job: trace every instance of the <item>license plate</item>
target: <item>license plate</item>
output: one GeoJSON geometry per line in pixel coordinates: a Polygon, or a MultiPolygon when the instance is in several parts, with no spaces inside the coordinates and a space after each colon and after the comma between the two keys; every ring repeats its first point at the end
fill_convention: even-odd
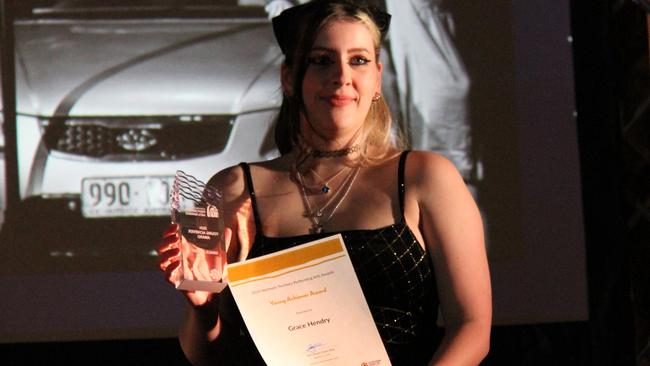
{"type": "Polygon", "coordinates": [[[174,180],[174,176],[147,176],[145,177],[110,177],[86,178],[82,180],[82,189],[81,200],[83,216],[89,218],[124,217],[143,216],[170,216],[170,191],[174,180]]]}

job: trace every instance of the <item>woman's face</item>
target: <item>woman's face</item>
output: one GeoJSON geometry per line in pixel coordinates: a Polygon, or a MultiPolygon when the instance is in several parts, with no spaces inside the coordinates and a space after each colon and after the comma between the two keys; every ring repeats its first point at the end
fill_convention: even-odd
{"type": "Polygon", "coordinates": [[[376,58],[375,42],[369,29],[361,21],[347,20],[335,20],[324,25],[307,55],[308,64],[304,78],[302,88],[306,119],[321,137],[330,138],[352,136],[362,127],[370,108],[374,96],[381,91],[381,65],[376,58]]]}

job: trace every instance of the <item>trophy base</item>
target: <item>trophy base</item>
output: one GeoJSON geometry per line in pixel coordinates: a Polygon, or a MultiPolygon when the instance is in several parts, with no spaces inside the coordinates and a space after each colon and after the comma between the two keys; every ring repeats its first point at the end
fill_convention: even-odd
{"type": "Polygon", "coordinates": [[[176,283],[176,289],[180,290],[193,291],[204,291],[208,292],[219,293],[227,286],[226,282],[209,281],[193,280],[181,280],[176,283]]]}

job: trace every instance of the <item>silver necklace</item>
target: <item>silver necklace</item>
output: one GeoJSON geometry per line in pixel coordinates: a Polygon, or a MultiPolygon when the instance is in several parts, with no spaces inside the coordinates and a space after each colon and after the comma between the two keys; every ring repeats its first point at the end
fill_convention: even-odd
{"type": "Polygon", "coordinates": [[[307,209],[306,215],[312,223],[310,230],[310,233],[321,233],[323,230],[323,226],[329,222],[338,208],[345,199],[359,173],[360,167],[355,167],[350,173],[342,184],[343,190],[339,191],[338,194],[334,195],[321,207],[315,211],[306,191],[302,176],[298,170],[297,175],[300,186],[304,203],[307,209]],[[336,203],[329,213],[325,217],[324,214],[326,209],[335,202],[336,203]]]}
{"type": "Polygon", "coordinates": [[[320,191],[323,193],[329,193],[331,190],[330,182],[332,181],[342,173],[346,168],[345,165],[344,167],[334,174],[327,179],[323,179],[315,170],[316,169],[310,169],[310,170],[322,183],[322,185],[320,185],[320,191]]]}
{"type": "MultiPolygon", "coordinates": [[[[315,212],[312,208],[316,205],[312,205],[310,200],[307,198],[306,205],[309,210],[309,214],[312,215],[318,219],[323,216],[323,214],[327,208],[335,202],[339,201],[343,195],[344,190],[339,190],[336,194],[332,196],[319,208],[315,212]]],[[[352,178],[354,174],[354,168],[344,179],[339,188],[345,188],[348,184],[352,178]]],[[[298,171],[298,179],[305,196],[308,197],[307,190],[308,186],[304,183],[304,179],[298,171]]]]}

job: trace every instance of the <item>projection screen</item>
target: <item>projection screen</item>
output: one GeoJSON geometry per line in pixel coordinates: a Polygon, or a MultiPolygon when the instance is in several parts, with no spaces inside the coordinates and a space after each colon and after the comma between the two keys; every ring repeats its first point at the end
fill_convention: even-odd
{"type": "MultiPolygon", "coordinates": [[[[217,171],[238,162],[268,159],[277,155],[272,138],[273,118],[280,104],[279,67],[283,59],[275,43],[264,1],[188,1],[171,9],[167,1],[5,1],[4,26],[12,38],[3,42],[0,51],[13,66],[3,65],[2,77],[13,79],[14,90],[3,90],[4,105],[16,105],[3,124],[2,229],[0,236],[0,342],[14,342],[175,337],[186,300],[164,281],[155,264],[155,246],[169,218],[169,185],[176,169],[182,169],[206,180],[217,171]],[[15,140],[15,147],[3,149],[7,140],[15,140]]],[[[569,7],[567,2],[386,0],[379,2],[393,14],[392,28],[382,52],[384,96],[389,100],[396,124],[409,136],[413,148],[440,152],[455,163],[479,204],[484,219],[494,295],[494,323],[498,325],[586,320],[588,315],[585,259],[575,116],[569,7]]]]}

